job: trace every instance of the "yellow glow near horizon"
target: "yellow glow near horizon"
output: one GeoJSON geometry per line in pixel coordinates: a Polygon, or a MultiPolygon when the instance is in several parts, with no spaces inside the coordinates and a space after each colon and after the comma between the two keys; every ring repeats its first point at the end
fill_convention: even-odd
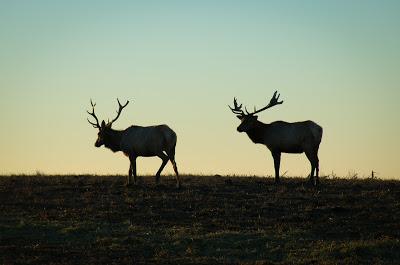
{"type": "MultiPolygon", "coordinates": [[[[107,3],[73,1],[68,3],[37,1],[33,3],[10,2],[3,4],[0,14],[0,95],[2,128],[0,132],[0,174],[17,173],[74,173],[127,174],[128,160],[124,155],[93,147],[97,132],[86,121],[90,98],[97,102],[96,111],[101,119],[112,118],[117,107],[116,98],[132,100],[115,125],[116,130],[135,124],[142,125],[167,124],[176,131],[178,138],[176,155],[179,169],[182,173],[201,174],[273,175],[272,157],[265,147],[251,143],[247,136],[236,132],[239,122],[227,107],[235,96],[248,107],[263,106],[275,90],[279,91],[285,103],[259,115],[259,120],[266,122],[277,120],[296,121],[312,119],[325,129],[320,150],[321,174],[326,175],[333,172],[340,176],[356,173],[367,177],[373,169],[381,178],[398,178],[400,170],[398,159],[400,124],[399,120],[400,76],[400,4],[395,1],[363,1],[362,5],[351,1],[320,2],[304,1],[301,6],[292,1],[233,3],[229,1],[189,3],[185,1],[142,3],[120,1],[107,3]]],[[[282,155],[281,173],[291,176],[306,176],[309,172],[309,163],[304,155],[282,155]]],[[[158,158],[143,158],[138,160],[138,174],[155,174],[160,164],[158,158]]],[[[169,163],[164,173],[173,173],[169,163]]]]}

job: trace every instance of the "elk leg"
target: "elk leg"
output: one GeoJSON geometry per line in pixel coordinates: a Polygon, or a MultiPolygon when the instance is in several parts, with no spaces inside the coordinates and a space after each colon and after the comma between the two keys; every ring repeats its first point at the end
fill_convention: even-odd
{"type": "MultiPolygon", "coordinates": [[[[137,184],[137,179],[136,162],[136,157],[134,156],[130,156],[130,158],[131,168],[130,166],[131,174],[130,173],[129,178],[133,175],[134,179],[134,184],[137,184]]],[[[130,183],[130,182],[128,179],[128,183],[130,183]]]]}
{"type": "Polygon", "coordinates": [[[167,155],[168,155],[169,159],[171,162],[175,172],[176,178],[176,187],[179,189],[181,186],[181,180],[179,178],[178,167],[176,166],[175,157],[175,147],[170,150],[171,151],[166,151],[167,155]]]}
{"type": "Polygon", "coordinates": [[[318,162],[318,158],[315,152],[311,152],[307,151],[305,153],[307,157],[310,162],[311,166],[311,171],[309,180],[313,185],[317,186],[319,181],[318,176],[319,169],[318,162]],[[316,170],[316,176],[314,179],[314,173],[316,170]]]}
{"type": "Polygon", "coordinates": [[[176,180],[177,182],[176,187],[179,188],[181,187],[181,183],[180,178],[178,172],[177,166],[175,160],[170,161],[172,162],[174,170],[176,174],[176,180]]]}
{"type": "Polygon", "coordinates": [[[274,161],[275,177],[275,182],[276,184],[280,183],[279,175],[280,163],[281,157],[281,153],[279,152],[272,152],[272,154],[274,161]]]}
{"type": "Polygon", "coordinates": [[[180,178],[178,172],[177,166],[174,158],[170,158],[170,160],[173,166],[174,171],[176,175],[176,180],[177,182],[176,187],[179,188],[181,187],[180,178]]]}
{"type": "Polygon", "coordinates": [[[315,181],[314,173],[315,171],[315,167],[313,162],[311,162],[311,170],[310,177],[309,179],[310,183],[314,185],[315,181]]]}
{"type": "Polygon", "coordinates": [[[315,184],[315,185],[319,185],[319,159],[317,155],[316,156],[316,163],[315,165],[316,169],[315,184]]]}
{"type": "Polygon", "coordinates": [[[178,176],[179,176],[177,167],[176,162],[176,161],[172,159],[170,160],[173,166],[174,171],[177,177],[178,176]]]}
{"type": "Polygon", "coordinates": [[[157,155],[158,157],[162,159],[162,163],[158,171],[157,172],[155,178],[156,176],[156,183],[159,183],[160,177],[160,175],[162,171],[166,165],[169,159],[168,156],[163,153],[161,153],[157,155]]]}
{"type": "Polygon", "coordinates": [[[174,171],[176,175],[176,182],[177,180],[176,187],[178,188],[182,187],[181,186],[179,175],[175,159],[175,152],[174,148],[169,151],[166,151],[167,154],[173,166],[174,171]]]}
{"type": "Polygon", "coordinates": [[[128,173],[127,180],[125,186],[129,186],[130,184],[130,178],[132,170],[132,165],[130,161],[130,165],[128,173]]]}

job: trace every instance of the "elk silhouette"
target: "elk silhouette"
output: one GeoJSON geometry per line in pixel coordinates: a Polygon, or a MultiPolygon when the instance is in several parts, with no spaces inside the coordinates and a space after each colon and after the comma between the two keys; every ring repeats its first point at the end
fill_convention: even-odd
{"type": "Polygon", "coordinates": [[[137,157],[150,157],[157,156],[162,159],[162,163],[155,176],[156,182],[159,183],[160,175],[162,171],[168,162],[171,161],[176,175],[176,186],[179,188],[181,184],[175,159],[175,150],[177,139],[176,133],[166,125],[159,125],[143,127],[141,126],[131,126],[124,130],[115,130],[111,128],[112,124],[118,119],[123,109],[128,105],[129,101],[127,101],[125,105],[122,105],[117,98],[119,108],[117,111],[117,116],[110,122],[106,124],[104,119],[100,125],[94,110],[96,104],[91,101],[92,108],[92,112],[87,111],[87,113],[93,117],[96,122],[91,122],[88,118],[88,122],[95,128],[99,128],[98,137],[95,143],[95,147],[100,147],[103,145],[114,152],[121,151],[127,156],[129,157],[130,163],[126,185],[131,185],[131,176],[134,176],[134,183],[137,183],[136,161],[137,157]]]}
{"type": "Polygon", "coordinates": [[[311,120],[306,121],[290,123],[282,121],[277,121],[267,124],[260,122],[255,114],[277,105],[284,103],[279,100],[279,95],[276,90],[267,106],[257,110],[255,107],[253,112],[249,113],[245,106],[245,113],[242,109],[242,104],[238,105],[236,98],[234,98],[234,107],[229,107],[234,114],[241,120],[241,124],[237,128],[237,132],[246,132],[248,136],[254,143],[265,145],[271,152],[274,161],[275,177],[275,182],[279,184],[279,171],[280,167],[281,153],[305,153],[311,165],[310,181],[315,185],[319,185],[319,164],[318,151],[322,136],[323,128],[311,120]],[[313,173],[316,172],[315,179],[313,173]]]}

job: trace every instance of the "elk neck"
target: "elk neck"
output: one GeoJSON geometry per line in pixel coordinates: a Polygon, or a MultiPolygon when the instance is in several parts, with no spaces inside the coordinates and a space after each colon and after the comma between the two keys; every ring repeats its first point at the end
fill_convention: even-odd
{"type": "Polygon", "coordinates": [[[254,127],[247,131],[246,132],[249,138],[255,143],[259,143],[264,144],[265,136],[267,129],[268,131],[269,125],[270,124],[266,124],[259,121],[256,121],[254,127]]]}
{"type": "Polygon", "coordinates": [[[110,128],[110,129],[107,130],[104,140],[104,144],[106,148],[108,148],[114,152],[121,151],[121,145],[120,147],[122,136],[123,138],[124,131],[116,130],[110,128]]]}

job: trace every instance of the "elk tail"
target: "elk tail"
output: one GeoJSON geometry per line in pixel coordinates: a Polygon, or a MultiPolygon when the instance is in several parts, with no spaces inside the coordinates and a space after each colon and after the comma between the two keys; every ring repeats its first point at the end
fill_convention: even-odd
{"type": "Polygon", "coordinates": [[[165,134],[164,133],[165,141],[166,145],[167,153],[173,160],[175,156],[175,149],[177,141],[177,137],[176,133],[173,130],[169,129],[171,130],[167,130],[165,134]]]}
{"type": "Polygon", "coordinates": [[[323,128],[321,126],[317,125],[316,125],[314,130],[312,130],[312,131],[314,138],[318,143],[318,146],[321,141],[323,133],[323,128]]]}

